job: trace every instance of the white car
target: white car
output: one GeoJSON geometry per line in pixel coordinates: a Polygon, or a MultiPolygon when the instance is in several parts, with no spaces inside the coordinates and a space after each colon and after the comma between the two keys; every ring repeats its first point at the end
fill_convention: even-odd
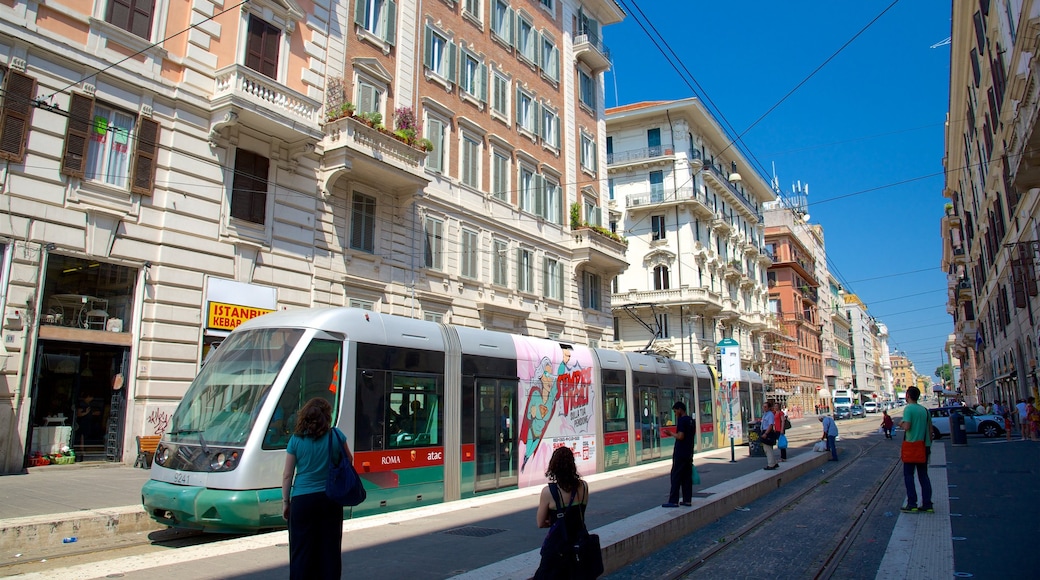
{"type": "Polygon", "coordinates": [[[997,415],[979,414],[967,407],[942,407],[929,409],[933,428],[933,438],[938,439],[950,435],[950,412],[953,411],[962,414],[964,418],[965,430],[967,434],[981,434],[988,438],[994,438],[1004,434],[1004,418],[997,415]]]}
{"type": "Polygon", "coordinates": [[[864,402],[863,407],[866,413],[877,413],[879,410],[879,406],[877,402],[869,401],[865,403],[864,402]]]}

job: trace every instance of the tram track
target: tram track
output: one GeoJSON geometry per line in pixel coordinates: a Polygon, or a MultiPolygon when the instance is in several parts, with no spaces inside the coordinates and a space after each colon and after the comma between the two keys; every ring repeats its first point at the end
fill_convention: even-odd
{"type": "MultiPolygon", "coordinates": [[[[804,500],[821,485],[833,480],[882,443],[884,438],[859,448],[856,455],[842,462],[836,469],[830,470],[806,484],[805,488],[745,523],[727,535],[726,541],[717,543],[683,565],[672,569],[661,577],[673,580],[688,577],[693,573],[723,556],[732,548],[743,545],[743,541],[772,519],[791,509],[804,500]]],[[[815,580],[832,578],[843,559],[855,542],[869,515],[874,512],[888,487],[894,481],[891,476],[899,462],[893,460],[885,470],[881,482],[868,496],[865,503],[850,520],[844,523],[835,535],[839,540],[829,551],[816,560],[820,562],[815,572],[809,570],[804,577],[811,577],[815,580]]],[[[818,440],[818,437],[804,438],[799,435],[794,441],[818,440]]],[[[850,431],[849,435],[861,435],[875,429],[869,429],[865,432],[850,431]]]]}

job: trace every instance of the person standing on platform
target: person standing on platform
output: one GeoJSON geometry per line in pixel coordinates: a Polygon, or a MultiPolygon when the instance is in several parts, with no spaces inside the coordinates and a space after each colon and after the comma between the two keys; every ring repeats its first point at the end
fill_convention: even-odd
{"type": "Polygon", "coordinates": [[[924,441],[926,452],[924,463],[904,463],[903,471],[907,497],[906,505],[900,510],[904,512],[934,512],[932,500],[932,489],[928,473],[927,459],[930,455],[932,428],[929,411],[918,403],[921,391],[916,387],[909,387],[906,392],[907,405],[904,411],[901,427],[904,431],[904,441],[911,443],[924,441]],[[917,494],[914,479],[915,470],[921,487],[922,502],[919,508],[917,504],[917,494]]]}
{"type": "Polygon", "coordinates": [[[670,481],[670,489],[668,501],[662,507],[692,506],[692,500],[694,439],[695,440],[693,419],[687,413],[687,406],[680,401],[674,404],[672,408],[676,417],[676,429],[670,481]],[[680,491],[682,500],[680,502],[680,491]]]}
{"type": "Polygon", "coordinates": [[[838,428],[833,418],[829,415],[825,415],[818,418],[822,422],[823,432],[821,439],[827,442],[827,447],[831,454],[831,459],[828,461],[838,461],[838,457],[836,449],[836,439],[838,435],[838,428]]]}
{"type": "Polygon", "coordinates": [[[779,404],[774,404],[775,413],[774,418],[774,429],[777,433],[778,439],[777,447],[780,453],[780,461],[787,462],[787,441],[785,433],[786,429],[787,413],[781,408],[779,404]]]}
{"type": "MultiPolygon", "coordinates": [[[[542,489],[536,513],[536,523],[539,528],[550,528],[562,511],[568,538],[577,538],[585,527],[584,519],[589,497],[588,484],[583,480],[578,472],[574,458],[574,452],[567,446],[555,448],[545,473],[549,483],[542,489]]],[[[539,566],[533,575],[534,580],[543,580],[569,577],[570,571],[557,554],[547,551],[544,543],[539,566]]]]}
{"type": "Polygon", "coordinates": [[[773,406],[771,402],[763,402],[763,415],[760,425],[761,436],[760,441],[767,458],[767,466],[763,468],[766,470],[776,470],[779,466],[775,455],[774,446],[778,437],[775,428],[775,415],[773,411],[773,406]]]}
{"type": "Polygon", "coordinates": [[[330,461],[330,437],[334,447],[341,441],[346,461],[354,461],[345,437],[337,428],[331,426],[332,405],[324,399],[315,397],[306,403],[299,413],[293,433],[287,445],[282,487],[283,516],[288,522],[290,563],[289,576],[291,580],[340,579],[342,570],[341,547],[342,542],[343,508],[325,495],[330,461]]]}

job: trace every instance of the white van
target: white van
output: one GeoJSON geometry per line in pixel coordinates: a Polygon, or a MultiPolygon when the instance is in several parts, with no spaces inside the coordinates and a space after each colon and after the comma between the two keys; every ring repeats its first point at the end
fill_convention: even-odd
{"type": "Polygon", "coordinates": [[[879,411],[879,407],[877,403],[872,401],[869,401],[865,403],[864,402],[863,406],[866,413],[876,413],[879,411]]]}

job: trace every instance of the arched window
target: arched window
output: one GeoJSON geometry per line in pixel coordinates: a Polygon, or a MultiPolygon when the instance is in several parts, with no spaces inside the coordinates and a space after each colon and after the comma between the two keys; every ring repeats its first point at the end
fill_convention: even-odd
{"type": "Polygon", "coordinates": [[[669,275],[668,266],[661,265],[654,267],[654,290],[665,290],[669,289],[669,275]]]}

